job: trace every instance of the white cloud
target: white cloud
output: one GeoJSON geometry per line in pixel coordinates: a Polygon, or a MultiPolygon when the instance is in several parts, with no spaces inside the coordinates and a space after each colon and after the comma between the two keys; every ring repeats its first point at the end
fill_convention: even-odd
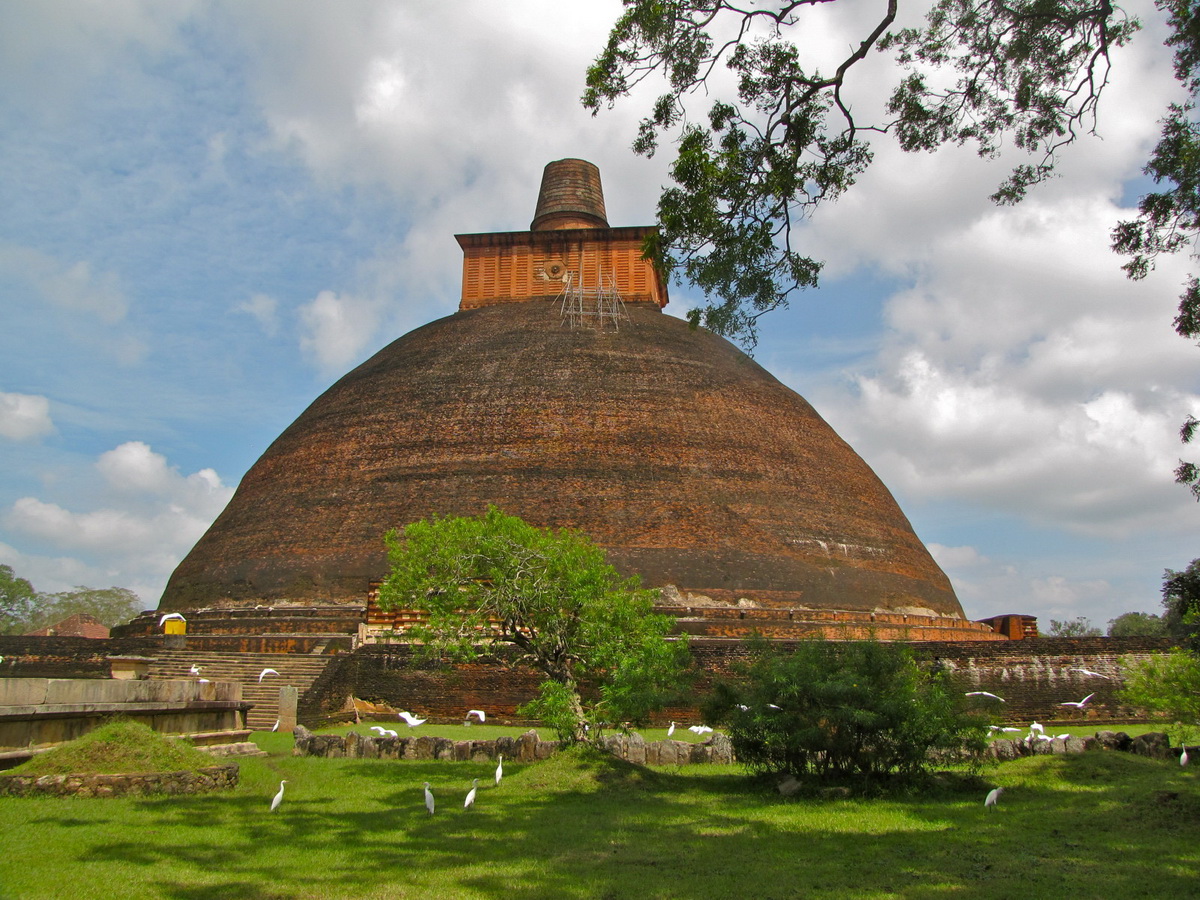
{"type": "Polygon", "coordinates": [[[256,319],[266,335],[273,338],[279,331],[278,301],[273,297],[260,293],[255,293],[247,300],[237,305],[235,311],[249,314],[256,319]]]}
{"type": "Polygon", "coordinates": [[[46,301],[63,309],[90,314],[106,324],[113,324],[125,318],[129,305],[116,275],[110,272],[93,272],[91,264],[86,260],[64,263],[35,249],[10,245],[0,245],[0,269],[28,281],[46,301]]]}
{"type": "Polygon", "coordinates": [[[312,301],[301,308],[300,317],[303,332],[299,342],[302,350],[326,376],[343,372],[349,364],[360,360],[364,349],[375,335],[379,325],[381,303],[378,299],[362,298],[326,290],[320,292],[312,301]]]}
{"type": "Polygon", "coordinates": [[[82,575],[105,582],[130,587],[144,597],[157,597],[172,570],[230,500],[233,492],[212,469],[203,469],[185,476],[143,442],[128,442],[100,455],[94,466],[112,492],[107,504],[88,510],[73,510],[28,495],[15,501],[3,517],[3,525],[12,535],[61,550],[66,556],[53,557],[24,551],[22,557],[32,561],[41,579],[78,584],[82,575]]]}
{"type": "Polygon", "coordinates": [[[16,441],[30,440],[50,434],[55,430],[49,411],[49,400],[43,396],[0,392],[0,437],[16,441]]]}

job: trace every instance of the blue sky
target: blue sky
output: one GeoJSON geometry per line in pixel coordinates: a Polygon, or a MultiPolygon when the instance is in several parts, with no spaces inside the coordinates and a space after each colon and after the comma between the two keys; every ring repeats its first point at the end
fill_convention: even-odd
{"type": "MultiPolygon", "coordinates": [[[[45,591],[80,585],[132,587],[153,607],[169,573],[220,510],[246,469],[323,388],[398,335],[456,309],[461,257],[453,233],[526,229],[545,162],[576,155],[600,165],[612,224],[649,224],[667,159],[642,160],[629,151],[640,107],[629,101],[594,118],[578,105],[584,68],[600,47],[620,3],[464,2],[450,4],[273,2],[14,2],[0,14],[0,412],[0,558],[45,591]]],[[[1170,329],[1187,260],[1166,260],[1146,282],[1125,281],[1107,238],[1144,186],[1139,170],[1156,137],[1156,120],[1177,91],[1152,9],[1144,32],[1120,55],[1099,131],[1067,153],[1061,175],[1014,209],[997,209],[986,200],[1016,157],[982,161],[969,148],[913,157],[881,142],[874,167],[839,204],[805,224],[802,246],[827,263],[824,286],[768,320],[756,358],[810,401],[880,474],[952,580],[970,617],[1017,611],[1058,619],[1088,616],[1099,625],[1126,610],[1156,611],[1163,568],[1181,568],[1196,556],[1200,507],[1172,482],[1180,420],[1199,411],[1197,350],[1170,329]]],[[[820,11],[806,31],[815,50],[846,47],[854,28],[852,5],[820,11]]],[[[870,109],[890,71],[882,56],[864,66],[857,102],[870,109]]],[[[695,297],[674,287],[669,311],[682,315],[695,297]]]]}

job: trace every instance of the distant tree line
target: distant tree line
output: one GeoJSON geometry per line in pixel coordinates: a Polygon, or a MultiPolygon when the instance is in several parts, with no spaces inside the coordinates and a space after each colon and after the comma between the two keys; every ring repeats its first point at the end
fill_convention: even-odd
{"type": "Polygon", "coordinates": [[[78,586],[71,590],[55,593],[37,591],[27,579],[17,576],[11,566],[0,564],[0,634],[19,635],[55,624],[75,614],[88,614],[109,627],[128,621],[141,611],[142,602],[136,593],[126,588],[114,587],[102,589],[78,586]]]}

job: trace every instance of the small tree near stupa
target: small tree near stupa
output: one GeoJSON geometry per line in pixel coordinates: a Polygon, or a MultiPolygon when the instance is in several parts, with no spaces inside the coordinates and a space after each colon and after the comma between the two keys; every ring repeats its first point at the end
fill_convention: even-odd
{"type": "Polygon", "coordinates": [[[544,677],[538,698],[520,708],[522,714],[538,718],[567,740],[583,739],[588,723],[623,722],[640,723],[677,688],[688,657],[685,638],[667,638],[673,620],[653,612],[654,591],[642,589],[637,578],[622,577],[606,560],[605,553],[579,532],[539,528],[491,507],[480,517],[437,517],[412,523],[385,536],[392,568],[380,588],[379,603],[385,609],[403,608],[425,611],[426,620],[407,629],[419,657],[471,661],[499,646],[516,647],[517,655],[501,657],[540,672],[544,677]]]}

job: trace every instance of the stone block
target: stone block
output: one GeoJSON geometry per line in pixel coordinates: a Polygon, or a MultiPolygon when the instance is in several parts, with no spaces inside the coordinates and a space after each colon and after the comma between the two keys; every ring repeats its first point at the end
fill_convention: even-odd
{"type": "Polygon", "coordinates": [[[1162,732],[1151,732],[1134,737],[1131,742],[1130,751],[1135,754],[1157,759],[1166,759],[1174,756],[1167,734],[1162,732]]]}
{"type": "Polygon", "coordinates": [[[49,680],[44,678],[1,678],[0,683],[0,707],[13,706],[30,706],[39,705],[45,702],[49,680]]]}

